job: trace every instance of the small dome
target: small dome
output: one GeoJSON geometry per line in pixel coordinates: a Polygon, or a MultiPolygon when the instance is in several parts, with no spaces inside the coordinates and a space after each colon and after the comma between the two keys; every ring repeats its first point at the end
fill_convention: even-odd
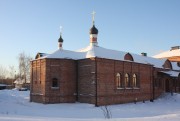
{"type": "Polygon", "coordinates": [[[90,34],[98,34],[98,30],[93,24],[93,26],[90,30],[90,34]]]}
{"type": "Polygon", "coordinates": [[[63,42],[63,40],[61,36],[60,37],[58,40],[58,42],[63,42]]]}

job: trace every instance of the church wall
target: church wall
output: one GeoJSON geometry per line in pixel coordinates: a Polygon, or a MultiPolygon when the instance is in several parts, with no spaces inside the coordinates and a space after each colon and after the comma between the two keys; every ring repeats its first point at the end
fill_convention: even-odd
{"type": "MultiPolygon", "coordinates": [[[[115,83],[114,84],[115,78],[114,72],[115,70],[114,66],[114,62],[113,60],[103,59],[97,58],[97,87],[97,105],[112,104],[112,99],[113,99],[115,83]]],[[[121,65],[122,64],[118,65],[121,66],[121,65]]]]}
{"type": "Polygon", "coordinates": [[[75,102],[76,100],[76,63],[74,60],[66,59],[47,59],[46,62],[46,79],[45,84],[46,82],[45,89],[45,95],[44,102],[47,103],[58,103],[67,102],[65,103],[71,102],[75,102]],[[52,84],[54,82],[52,82],[54,78],[57,79],[57,83],[58,85],[57,87],[53,87],[52,84]]]}
{"type": "Polygon", "coordinates": [[[46,67],[46,63],[45,59],[42,60],[38,59],[40,60],[35,60],[31,62],[31,90],[30,99],[31,97],[30,101],[39,102],[43,102],[43,95],[45,95],[45,83],[46,67]]]}
{"type": "Polygon", "coordinates": [[[31,98],[30,100],[34,102],[47,103],[52,103],[71,102],[75,102],[76,98],[75,99],[76,91],[76,63],[74,60],[64,59],[38,59],[40,60],[35,60],[32,62],[31,75],[32,79],[31,80],[31,98]],[[53,79],[56,78],[57,80],[57,87],[52,87],[53,79]]]}
{"type": "MultiPolygon", "coordinates": [[[[97,105],[116,104],[132,102],[139,101],[144,101],[159,97],[165,90],[165,80],[171,80],[171,78],[167,77],[162,77],[158,75],[159,70],[160,71],[164,69],[153,68],[152,65],[136,63],[131,61],[124,61],[107,59],[99,58],[91,58],[89,59],[84,59],[75,61],[70,59],[43,59],[35,60],[31,62],[31,88],[30,101],[44,103],[63,103],[74,102],[78,101],[84,103],[89,103],[97,105]],[[129,75],[131,86],[124,88],[126,87],[117,88],[116,81],[116,75],[118,72],[121,76],[121,80],[125,80],[125,76],[126,72],[129,75]],[[133,79],[132,80],[133,74],[137,74],[137,79],[139,82],[139,86],[135,88],[132,85],[133,79]],[[55,77],[58,82],[58,87],[52,87],[52,82],[55,77]],[[160,78],[162,81],[160,86],[155,86],[155,81],[160,78]]],[[[170,83],[170,90],[172,87],[172,81],[170,83]]]]}
{"type": "Polygon", "coordinates": [[[152,66],[150,65],[140,64],[132,62],[106,59],[97,58],[97,73],[98,95],[98,105],[113,104],[125,103],[137,101],[150,100],[152,97],[152,66]],[[122,75],[122,79],[124,79],[125,72],[126,74],[127,72],[130,76],[130,80],[132,84],[132,74],[136,73],[140,82],[140,87],[138,88],[129,87],[127,88],[118,88],[117,90],[116,83],[116,74],[119,73],[122,75]]]}
{"type": "Polygon", "coordinates": [[[154,73],[153,71],[154,77],[154,81],[153,79],[154,83],[153,81],[154,89],[154,97],[155,99],[159,97],[164,91],[165,93],[165,83],[166,79],[163,79],[165,78],[161,75],[158,75],[159,70],[160,71],[163,71],[163,69],[158,68],[154,68],[154,73]]]}
{"type": "Polygon", "coordinates": [[[161,75],[157,73],[161,71],[165,71],[169,70],[167,69],[154,68],[154,97],[157,98],[162,94],[165,92],[177,92],[176,87],[175,89],[176,85],[175,83],[177,80],[177,78],[170,77],[169,75],[161,74],[161,75]]]}
{"type": "Polygon", "coordinates": [[[84,103],[93,103],[94,105],[95,101],[95,95],[96,91],[95,84],[96,79],[95,76],[95,61],[92,57],[91,59],[88,59],[78,60],[78,101],[84,103]]]}

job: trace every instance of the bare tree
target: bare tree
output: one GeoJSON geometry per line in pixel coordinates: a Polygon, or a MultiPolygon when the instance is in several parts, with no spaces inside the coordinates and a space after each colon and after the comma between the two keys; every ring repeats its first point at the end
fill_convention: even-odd
{"type": "MultiPolygon", "coordinates": [[[[111,111],[108,105],[110,101],[109,102],[109,97],[107,96],[104,97],[105,105],[100,107],[102,108],[101,109],[103,112],[105,119],[111,119],[112,117],[111,111]]],[[[104,88],[105,88],[106,95],[109,95],[108,90],[108,85],[106,84],[104,84],[104,88]]]]}
{"type": "Polygon", "coordinates": [[[8,72],[6,68],[0,65],[0,79],[6,79],[8,74],[8,72]]]}
{"type": "Polygon", "coordinates": [[[109,119],[113,117],[112,116],[109,106],[108,108],[108,105],[103,105],[105,106],[101,106],[101,109],[103,112],[105,119],[109,119]]]}
{"type": "Polygon", "coordinates": [[[8,72],[9,70],[9,74],[8,78],[13,79],[15,79],[16,73],[15,67],[11,65],[10,67],[9,65],[9,69],[8,72]]]}
{"type": "Polygon", "coordinates": [[[19,76],[23,79],[25,79],[25,84],[28,79],[29,81],[30,73],[30,62],[32,59],[32,57],[28,56],[23,52],[21,53],[20,53],[18,57],[19,65],[19,76]]]}

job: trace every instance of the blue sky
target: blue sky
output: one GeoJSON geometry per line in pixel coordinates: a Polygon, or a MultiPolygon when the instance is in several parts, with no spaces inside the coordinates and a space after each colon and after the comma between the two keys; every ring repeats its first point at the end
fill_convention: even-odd
{"type": "Polygon", "coordinates": [[[169,50],[171,46],[180,45],[180,0],[0,0],[0,64],[7,67],[10,65],[18,66],[17,58],[19,53],[24,52],[33,57],[39,52],[51,53],[57,49],[57,43],[60,31],[59,27],[63,25],[63,36],[64,42],[63,47],[64,49],[75,50],[85,47],[89,44],[89,30],[92,25],[92,10],[96,11],[95,20],[95,24],[99,31],[98,40],[98,44],[103,47],[133,53],[139,54],[142,52],[146,52],[150,56],[154,55],[163,51],[169,50]]]}

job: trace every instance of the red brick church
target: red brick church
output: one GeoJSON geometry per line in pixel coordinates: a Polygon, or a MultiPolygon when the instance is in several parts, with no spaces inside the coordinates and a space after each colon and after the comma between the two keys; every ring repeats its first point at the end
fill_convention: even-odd
{"type": "Polygon", "coordinates": [[[94,21],[92,27],[90,30],[90,42],[89,46],[79,50],[75,51],[67,50],[63,49],[63,43],[62,34],[60,34],[60,38],[58,40],[58,49],[54,52],[50,54],[42,53],[38,53],[35,58],[31,63],[31,84],[30,101],[48,104],[49,103],[72,103],[77,102],[95,104],[95,106],[125,103],[137,101],[144,101],[148,100],[152,101],[163,93],[166,92],[180,92],[180,74],[179,76],[180,66],[176,62],[172,62],[167,59],[158,59],[150,57],[147,57],[146,53],[142,53],[142,55],[138,55],[132,53],[115,50],[107,49],[102,47],[98,45],[98,30],[95,26],[94,21]]]}

